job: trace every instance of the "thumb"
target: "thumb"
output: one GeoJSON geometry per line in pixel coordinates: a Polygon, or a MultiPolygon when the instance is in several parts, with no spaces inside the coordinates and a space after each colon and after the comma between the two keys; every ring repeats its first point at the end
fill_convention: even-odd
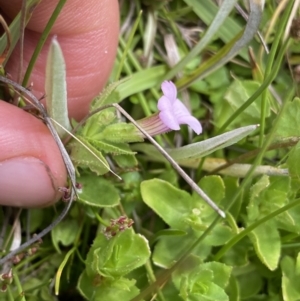
{"type": "Polygon", "coordinates": [[[66,184],[66,170],[59,150],[55,142],[46,125],[35,117],[20,109],[0,100],[0,133],[1,141],[0,164],[0,204],[12,206],[29,207],[46,206],[52,204],[60,198],[61,194],[58,189],[66,184]]]}

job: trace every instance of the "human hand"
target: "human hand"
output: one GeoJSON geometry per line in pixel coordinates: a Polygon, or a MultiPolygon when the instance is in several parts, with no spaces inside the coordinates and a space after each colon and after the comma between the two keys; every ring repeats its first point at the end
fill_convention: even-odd
{"type": "MultiPolygon", "coordinates": [[[[87,114],[90,102],[104,87],[114,62],[118,40],[119,21],[118,0],[92,0],[84,2],[77,0],[69,0],[64,6],[38,59],[30,79],[33,84],[31,91],[39,98],[44,95],[45,67],[49,44],[52,36],[56,34],[64,55],[66,63],[69,116],[79,120],[87,114]]],[[[51,205],[62,196],[58,189],[66,185],[67,173],[59,150],[46,125],[35,117],[17,107],[0,100],[0,140],[1,144],[0,161],[0,204],[4,205],[24,207],[37,207],[51,205]]],[[[25,70],[38,40],[58,1],[42,1],[35,10],[25,32],[24,47],[24,70],[25,70]]],[[[0,1],[2,10],[11,20],[20,9],[22,0],[0,1]]],[[[19,52],[17,47],[11,57],[5,69],[11,75],[12,79],[16,79],[19,65],[19,52]]]]}

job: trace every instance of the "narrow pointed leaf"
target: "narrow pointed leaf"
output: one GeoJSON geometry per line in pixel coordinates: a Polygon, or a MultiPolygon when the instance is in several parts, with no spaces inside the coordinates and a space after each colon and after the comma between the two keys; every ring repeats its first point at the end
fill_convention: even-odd
{"type": "Polygon", "coordinates": [[[219,68],[225,64],[238,54],[240,50],[244,47],[251,41],[258,30],[260,22],[262,17],[263,1],[250,1],[250,12],[247,24],[241,38],[238,39],[230,49],[227,49],[225,44],[224,50],[225,49],[227,50],[217,62],[212,65],[208,65],[203,71],[201,66],[191,75],[186,78],[183,78],[177,83],[178,87],[182,88],[187,86],[196,80],[203,78],[219,68]],[[201,72],[198,71],[201,70],[201,72]]]}
{"type": "Polygon", "coordinates": [[[180,160],[196,158],[202,157],[207,155],[219,149],[222,149],[233,144],[242,139],[248,135],[256,129],[257,129],[258,125],[249,125],[251,126],[242,127],[237,129],[215,137],[207,140],[195,143],[185,146],[176,149],[168,150],[168,153],[176,160],[180,160]]]}
{"type": "Polygon", "coordinates": [[[247,24],[242,36],[234,45],[231,50],[227,53],[227,55],[220,60],[212,69],[215,70],[219,68],[219,67],[223,65],[231,59],[245,46],[251,41],[258,30],[260,22],[262,17],[263,1],[250,1],[250,12],[247,24]]]}
{"type": "MultiPolygon", "coordinates": [[[[167,79],[174,77],[178,71],[182,70],[184,66],[185,66],[205,48],[214,36],[219,30],[233,8],[237,1],[238,0],[224,0],[221,5],[217,13],[202,39],[199,42],[166,76],[167,79]]],[[[201,4],[201,1],[199,2],[191,0],[185,0],[186,3],[192,7],[193,7],[196,13],[199,12],[200,16],[203,11],[202,6],[210,6],[206,3],[201,4]]],[[[222,30],[226,30],[226,26],[224,26],[222,30]]]]}
{"type": "Polygon", "coordinates": [[[58,42],[54,37],[51,43],[50,48],[47,59],[46,70],[45,88],[46,94],[46,102],[48,114],[52,118],[62,126],[54,125],[60,137],[63,137],[66,133],[64,129],[70,131],[71,127],[68,116],[67,101],[66,71],[65,61],[63,55],[62,51],[58,42]]]}
{"type": "Polygon", "coordinates": [[[142,92],[155,86],[159,85],[162,81],[167,69],[165,65],[157,65],[159,66],[152,67],[135,73],[126,78],[129,80],[125,80],[115,89],[119,94],[120,100],[122,100],[133,94],[137,93],[142,92]]]}

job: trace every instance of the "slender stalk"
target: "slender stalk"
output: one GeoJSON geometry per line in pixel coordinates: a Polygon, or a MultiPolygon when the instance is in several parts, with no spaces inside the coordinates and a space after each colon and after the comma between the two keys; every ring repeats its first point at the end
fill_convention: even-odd
{"type": "Polygon", "coordinates": [[[21,81],[22,74],[23,70],[23,61],[24,43],[24,35],[26,23],[26,0],[23,0],[22,3],[21,13],[20,22],[20,37],[19,41],[20,47],[20,51],[19,56],[20,54],[19,61],[19,66],[17,82],[20,83],[21,81]]]}
{"type": "MultiPolygon", "coordinates": [[[[138,61],[135,57],[132,51],[128,50],[128,56],[127,58],[128,60],[137,71],[142,71],[143,69],[138,61]]],[[[140,103],[143,109],[146,116],[147,116],[151,115],[151,111],[147,101],[143,99],[139,98],[140,103]]],[[[154,98],[159,98],[159,94],[157,92],[154,88],[151,88],[150,91],[152,94],[154,98]]],[[[121,37],[120,40],[120,44],[122,48],[125,48],[126,46],[125,42],[121,37]]],[[[139,96],[141,93],[138,94],[138,95],[139,96]]]]}
{"type": "Polygon", "coordinates": [[[22,301],[26,301],[26,300],[22,286],[19,278],[17,273],[15,269],[13,269],[13,275],[14,283],[16,284],[18,292],[19,293],[18,300],[22,301]]]}
{"type": "Polygon", "coordinates": [[[9,300],[8,298],[8,300],[11,301],[15,301],[11,288],[11,286],[8,286],[7,291],[9,300]]]}
{"type": "Polygon", "coordinates": [[[119,64],[118,67],[115,78],[115,80],[118,80],[121,74],[122,69],[127,56],[128,50],[129,50],[131,45],[139,23],[142,15],[142,11],[140,11],[135,22],[131,31],[126,45],[119,64]]]}
{"type": "Polygon", "coordinates": [[[59,293],[60,280],[62,273],[62,272],[70,257],[76,250],[77,249],[77,245],[76,244],[73,248],[69,250],[65,256],[63,261],[61,263],[57,271],[55,281],[55,295],[58,295],[59,293]]]}
{"type": "MultiPolygon", "coordinates": [[[[268,58],[264,76],[265,81],[266,79],[270,74],[272,70],[272,67],[274,63],[275,56],[277,52],[279,43],[281,39],[284,34],[284,30],[288,21],[291,9],[292,9],[294,1],[290,1],[286,8],[282,18],[282,22],[279,22],[279,26],[278,30],[276,30],[275,38],[272,44],[272,47],[268,58]]],[[[261,101],[261,118],[260,125],[259,146],[261,147],[263,143],[263,142],[265,127],[266,116],[267,104],[268,99],[267,98],[268,93],[268,89],[266,89],[262,92],[261,101]]]]}
{"type": "MultiPolygon", "coordinates": [[[[260,152],[262,148],[258,148],[258,149],[253,150],[241,155],[234,159],[227,161],[227,163],[220,166],[209,172],[211,173],[208,174],[213,174],[217,173],[226,168],[236,163],[242,162],[257,156],[260,152]]],[[[290,147],[295,145],[300,141],[300,137],[292,137],[284,141],[280,142],[270,145],[267,149],[267,151],[284,148],[290,147]]]]}
{"type": "Polygon", "coordinates": [[[93,210],[94,215],[95,213],[96,218],[99,222],[101,224],[106,227],[108,227],[111,225],[103,219],[96,211],[97,210],[93,210]]]}
{"type": "MultiPolygon", "coordinates": [[[[152,284],[153,283],[156,281],[156,278],[152,268],[150,260],[148,260],[145,265],[145,268],[147,272],[149,278],[152,284]]],[[[166,301],[166,299],[164,297],[163,293],[162,293],[160,288],[157,288],[157,293],[159,300],[160,301],[166,301]]]]}
{"type": "Polygon", "coordinates": [[[47,24],[33,53],[30,61],[27,68],[22,84],[24,87],[28,85],[28,82],[32,71],[39,54],[45,43],[48,36],[49,36],[51,29],[60,13],[67,0],[60,0],[57,5],[50,18],[47,24]]]}

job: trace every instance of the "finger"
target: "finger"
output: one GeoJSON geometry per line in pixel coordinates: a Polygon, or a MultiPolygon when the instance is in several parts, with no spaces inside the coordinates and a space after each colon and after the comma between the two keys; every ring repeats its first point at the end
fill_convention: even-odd
{"type": "Polygon", "coordinates": [[[1,142],[0,163],[0,203],[4,205],[24,207],[32,207],[47,206],[58,200],[62,195],[57,189],[66,185],[66,172],[60,152],[46,125],[35,117],[20,109],[4,102],[0,100],[0,138],[1,142]]]}
{"type": "MultiPolygon", "coordinates": [[[[65,57],[67,73],[67,86],[69,115],[77,120],[81,119],[87,114],[90,102],[103,88],[108,78],[114,62],[117,46],[119,25],[118,0],[91,0],[84,3],[79,0],[69,0],[65,5],[53,28],[51,33],[57,35],[65,57]]],[[[31,20],[26,31],[24,43],[24,70],[26,68],[40,36],[57,2],[58,1],[42,1],[34,12],[31,20]]],[[[30,79],[33,84],[32,92],[40,99],[44,94],[45,72],[46,58],[49,46],[49,38],[41,52],[30,79]]],[[[11,56],[5,70],[10,73],[13,78],[17,78],[19,62],[19,50],[17,47],[11,56]]],[[[0,4],[3,10],[12,18],[20,9],[21,1],[14,0],[10,1],[0,0],[0,4]]]]}

